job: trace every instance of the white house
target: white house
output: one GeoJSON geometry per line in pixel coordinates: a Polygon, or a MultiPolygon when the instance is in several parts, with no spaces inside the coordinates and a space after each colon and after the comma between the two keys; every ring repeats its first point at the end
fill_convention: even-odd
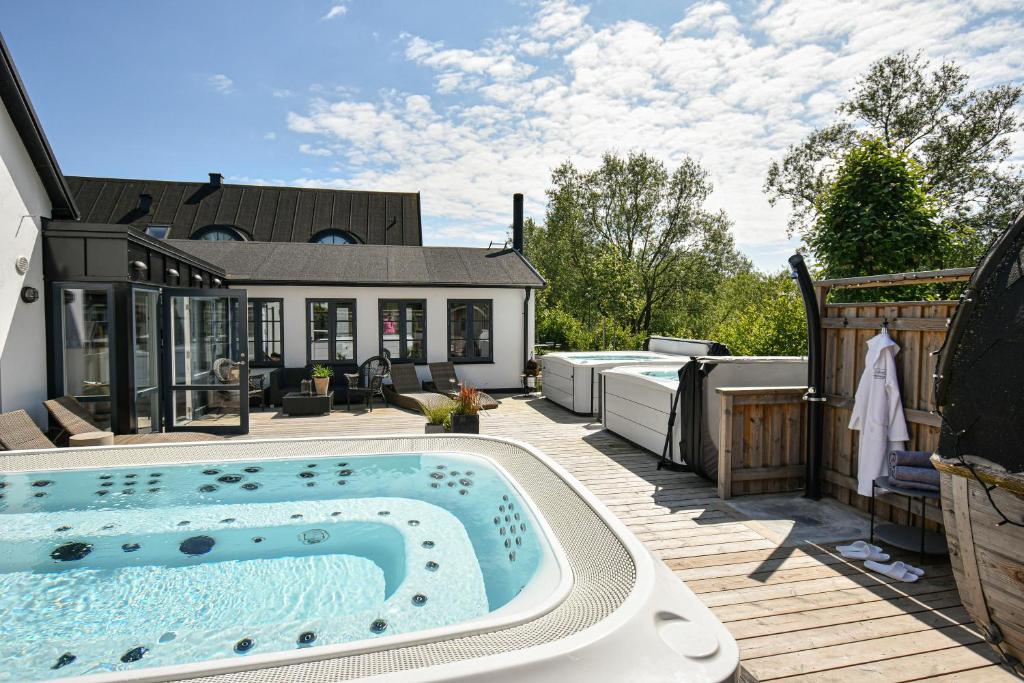
{"type": "Polygon", "coordinates": [[[0,412],[24,408],[39,422],[45,425],[45,413],[41,403],[47,396],[47,370],[45,346],[46,328],[42,230],[44,220],[49,218],[76,219],[77,213],[71,195],[12,60],[5,42],[0,36],[0,98],[3,108],[0,118],[0,268],[0,412]]]}
{"type": "Polygon", "coordinates": [[[118,433],[181,428],[246,431],[250,373],[263,376],[270,401],[300,384],[315,363],[334,367],[335,403],[345,400],[344,375],[369,358],[387,352],[395,363],[413,363],[422,380],[429,380],[428,362],[451,361],[462,381],[492,391],[517,389],[534,344],[534,291],[545,283],[523,255],[522,196],[513,198],[513,246],[502,249],[423,246],[419,194],[228,184],[218,172],[199,182],[61,176],[4,47],[7,80],[2,95],[8,114],[1,123],[3,170],[0,180],[4,262],[0,273],[3,352],[0,391],[3,411],[26,408],[42,423],[41,401],[49,396],[72,395],[90,411],[94,420],[118,433]],[[38,302],[22,294],[27,284],[38,294],[38,302]],[[28,272],[20,273],[22,254],[28,261],[28,272]]]}

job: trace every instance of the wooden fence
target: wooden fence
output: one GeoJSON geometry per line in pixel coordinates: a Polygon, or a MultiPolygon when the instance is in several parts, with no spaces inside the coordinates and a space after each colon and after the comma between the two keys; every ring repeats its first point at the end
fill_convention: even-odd
{"type": "Polygon", "coordinates": [[[718,495],[724,499],[736,495],[799,490],[803,484],[806,447],[805,423],[806,417],[802,399],[807,387],[751,387],[733,388],[723,387],[716,390],[720,398],[718,480],[718,495]]]}
{"type": "MultiPolygon", "coordinates": [[[[961,281],[969,278],[974,269],[950,270],[815,282],[822,319],[824,356],[824,393],[827,399],[824,414],[823,491],[845,503],[868,511],[870,498],[857,494],[858,432],[848,428],[856,389],[863,371],[867,341],[885,325],[900,348],[895,361],[910,438],[908,450],[934,450],[938,444],[939,418],[930,412],[934,407],[934,381],[937,353],[944,343],[949,321],[957,305],[956,301],[857,303],[827,303],[829,292],[837,288],[856,287],[876,287],[961,281]]],[[[909,523],[905,497],[881,493],[876,511],[880,518],[903,524],[909,523]]],[[[933,529],[942,523],[941,509],[934,503],[927,508],[926,517],[933,529]]]]}

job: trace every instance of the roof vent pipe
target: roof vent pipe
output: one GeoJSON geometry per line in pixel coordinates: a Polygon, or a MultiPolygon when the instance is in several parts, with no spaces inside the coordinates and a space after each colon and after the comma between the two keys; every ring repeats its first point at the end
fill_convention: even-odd
{"type": "Polygon", "coordinates": [[[221,173],[211,172],[209,175],[209,184],[213,187],[217,188],[221,187],[223,179],[223,175],[221,173]]]}
{"type": "Polygon", "coordinates": [[[147,193],[139,194],[138,210],[143,216],[149,213],[151,209],[153,201],[152,195],[147,193]]]}
{"type": "Polygon", "coordinates": [[[513,195],[513,234],[512,245],[513,249],[521,254],[523,253],[524,245],[523,204],[523,194],[517,193],[513,195]]]}

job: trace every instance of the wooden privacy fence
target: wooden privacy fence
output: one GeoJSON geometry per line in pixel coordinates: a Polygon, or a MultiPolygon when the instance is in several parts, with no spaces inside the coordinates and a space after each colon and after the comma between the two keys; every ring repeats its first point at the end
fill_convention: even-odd
{"type": "MultiPolygon", "coordinates": [[[[867,511],[871,499],[857,494],[858,432],[848,428],[856,390],[864,367],[867,341],[885,326],[900,348],[895,361],[910,438],[907,449],[933,451],[938,446],[939,418],[930,412],[934,407],[934,377],[937,355],[944,342],[949,322],[957,305],[957,301],[926,301],[851,303],[827,303],[830,291],[841,288],[886,287],[969,280],[973,268],[820,281],[815,283],[822,319],[824,359],[824,392],[826,399],[824,414],[823,491],[841,501],[867,511]]],[[[876,511],[880,518],[904,524],[910,523],[903,496],[879,493],[876,511]]],[[[925,511],[933,529],[942,523],[941,508],[934,502],[925,511]]]]}
{"type": "Polygon", "coordinates": [[[806,446],[805,424],[806,416],[802,399],[807,387],[724,387],[716,389],[720,399],[718,478],[717,483],[719,497],[724,499],[737,495],[798,490],[803,486],[806,446]]]}

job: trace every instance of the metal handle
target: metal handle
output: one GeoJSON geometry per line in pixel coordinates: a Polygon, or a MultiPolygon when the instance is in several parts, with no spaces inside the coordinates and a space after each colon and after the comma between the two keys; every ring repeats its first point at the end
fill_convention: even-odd
{"type": "Polygon", "coordinates": [[[817,392],[815,387],[809,387],[807,392],[802,396],[802,400],[810,402],[818,402],[822,403],[827,402],[827,398],[822,396],[817,396],[817,392]]]}

